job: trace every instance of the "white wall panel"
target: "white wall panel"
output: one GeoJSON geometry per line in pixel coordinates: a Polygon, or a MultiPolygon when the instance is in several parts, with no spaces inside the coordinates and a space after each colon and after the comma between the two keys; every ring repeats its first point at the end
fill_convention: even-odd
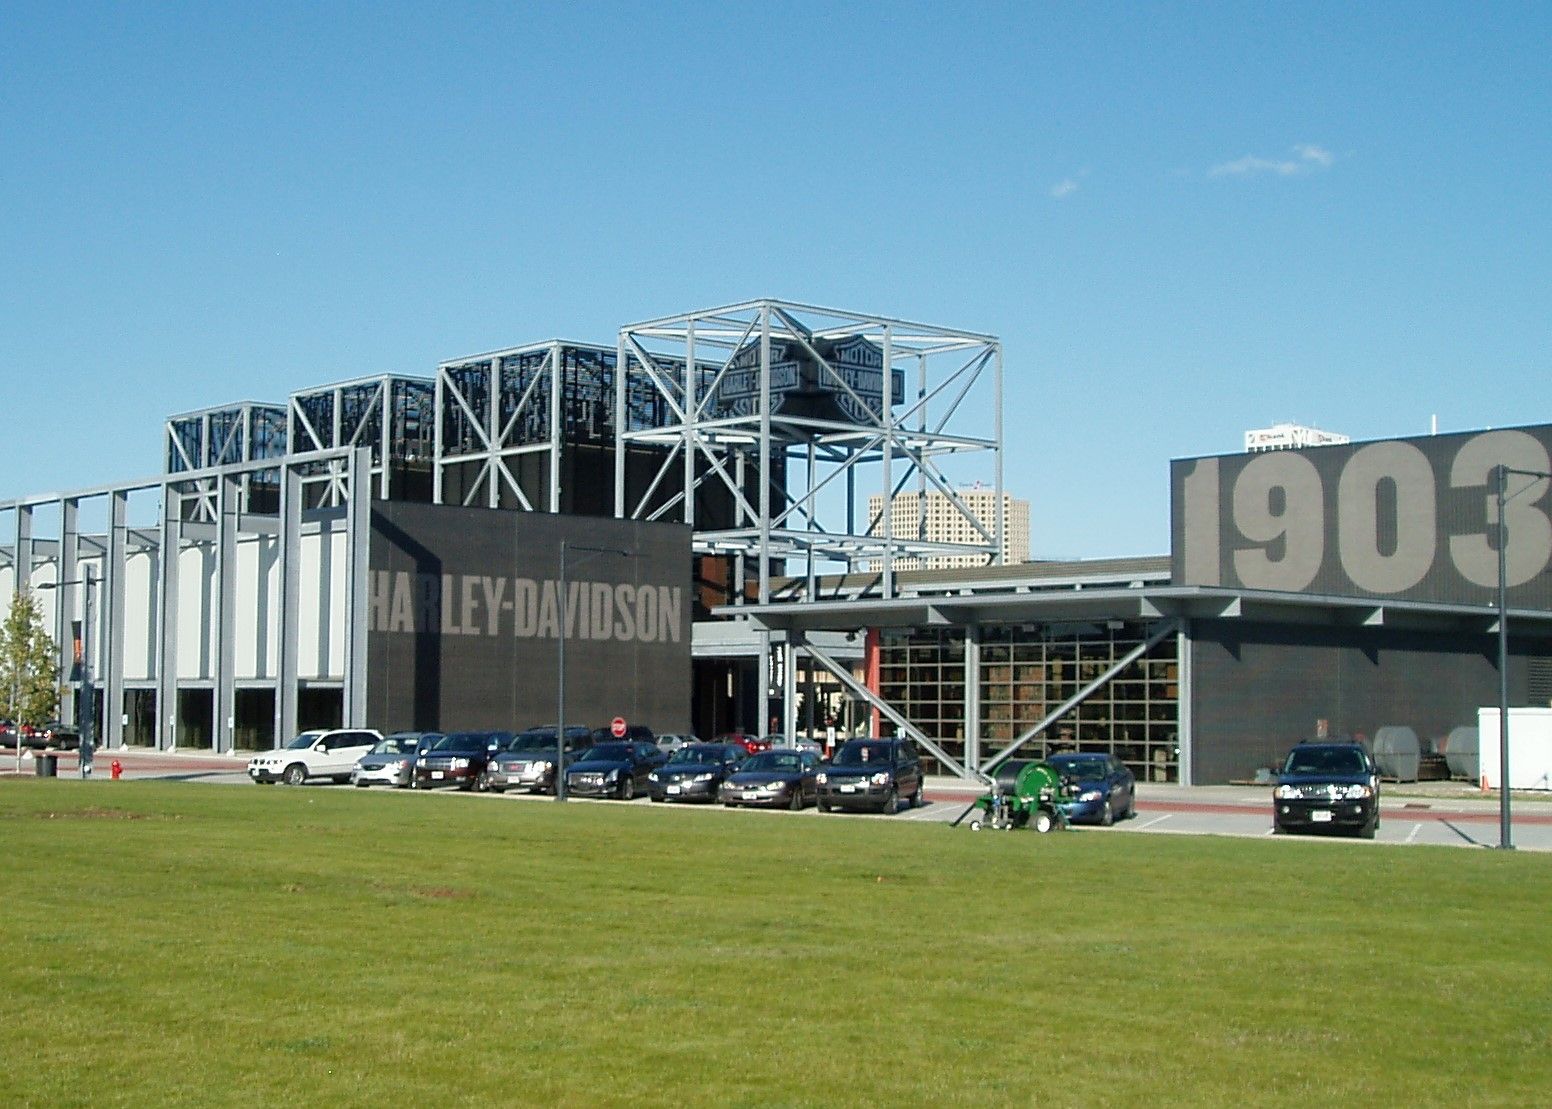
{"type": "Polygon", "coordinates": [[[125,681],[144,681],[154,678],[153,661],[155,655],[157,595],[159,584],[157,569],[160,562],[155,551],[143,551],[127,554],[124,570],[124,619],[123,676],[125,681]]]}
{"type": "Polygon", "coordinates": [[[177,621],[178,627],[176,670],[179,680],[200,680],[213,678],[214,670],[214,644],[213,605],[209,602],[214,588],[215,552],[212,544],[197,544],[186,547],[179,552],[177,621]]]}

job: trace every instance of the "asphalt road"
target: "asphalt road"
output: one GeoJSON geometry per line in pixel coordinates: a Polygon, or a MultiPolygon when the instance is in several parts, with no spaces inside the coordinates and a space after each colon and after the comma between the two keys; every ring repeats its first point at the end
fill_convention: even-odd
{"type": "MultiPolygon", "coordinates": [[[[1270,791],[1264,787],[1186,787],[1138,783],[1138,815],[1108,828],[1074,827],[1074,834],[1139,835],[1209,835],[1271,838],[1270,791]]],[[[1461,797],[1458,787],[1449,795],[1429,797],[1422,787],[1392,787],[1382,793],[1381,824],[1374,842],[1331,836],[1276,837],[1279,842],[1346,844],[1368,847],[1384,845],[1426,845],[1485,848],[1498,846],[1501,835],[1497,795],[1461,797]]],[[[252,787],[244,770],[246,759],[198,754],[99,751],[94,760],[94,777],[109,778],[112,760],[119,759],[124,780],[173,780],[252,787]]],[[[887,820],[950,823],[962,814],[977,791],[954,779],[933,779],[928,782],[925,805],[888,817],[865,814],[840,814],[728,811],[718,806],[661,805],[656,808],[677,811],[689,810],[755,818],[887,820]]],[[[1513,799],[1512,845],[1521,850],[1552,851],[1552,798],[1518,799],[1513,799]]],[[[457,795],[463,800],[488,803],[554,803],[550,798],[507,793],[503,795],[457,795]]],[[[60,755],[58,771],[61,779],[79,779],[78,764],[73,752],[60,755]]],[[[0,779],[14,775],[14,753],[0,748],[0,779]]],[[[21,776],[33,776],[32,757],[24,752],[21,776]]],[[[320,781],[302,789],[352,789],[320,781]]],[[[998,834],[986,831],[971,833],[966,820],[954,834],[998,834]]],[[[583,804],[621,804],[613,801],[576,801],[583,804]]],[[[647,806],[645,797],[627,803],[647,806]]],[[[457,791],[437,791],[438,797],[457,791]]]]}

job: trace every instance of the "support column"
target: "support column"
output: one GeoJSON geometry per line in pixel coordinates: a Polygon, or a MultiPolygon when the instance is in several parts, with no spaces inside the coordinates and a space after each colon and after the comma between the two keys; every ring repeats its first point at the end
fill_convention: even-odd
{"type": "Polygon", "coordinates": [[[300,534],[301,530],[302,488],[301,475],[294,465],[286,464],[281,471],[281,508],[278,534],[279,550],[279,621],[277,647],[277,670],[275,700],[275,740],[278,745],[288,742],[297,732],[297,682],[299,639],[300,534]]]}
{"type": "Polygon", "coordinates": [[[30,590],[34,558],[33,523],[33,506],[19,504],[16,509],[16,540],[14,550],[14,581],[16,590],[30,590]]]}
{"type": "Polygon", "coordinates": [[[367,706],[366,702],[369,562],[371,507],[370,451],[358,448],[349,456],[349,488],[345,525],[346,559],[346,583],[343,697],[342,713],[345,726],[358,728],[366,726],[367,706]]]}
{"type": "Polygon", "coordinates": [[[1177,740],[1179,748],[1178,763],[1178,780],[1180,785],[1189,786],[1194,784],[1193,762],[1194,750],[1193,721],[1193,686],[1191,621],[1182,619],[1176,639],[1178,677],[1177,686],[1177,740]]]}
{"type": "Polygon", "coordinates": [[[772,643],[771,631],[761,629],[758,634],[759,647],[757,669],[757,717],[750,729],[757,735],[766,734],[768,727],[768,718],[770,699],[772,643]]]}
{"type": "Polygon", "coordinates": [[[125,569],[127,558],[127,490],[116,490],[109,495],[108,535],[104,560],[102,585],[103,634],[98,640],[101,645],[101,668],[104,696],[102,742],[111,749],[124,746],[123,731],[123,661],[125,637],[125,569]]]}
{"type": "Polygon", "coordinates": [[[792,745],[796,729],[796,666],[798,654],[798,645],[801,641],[801,634],[796,632],[787,632],[783,638],[782,646],[783,682],[782,734],[788,747],[792,745]]]}
{"type": "MultiPolygon", "coordinates": [[[[60,500],[60,529],[57,551],[56,582],[60,583],[55,591],[55,639],[59,672],[69,690],[78,690],[77,677],[74,671],[72,624],[78,610],[77,599],[82,586],[62,583],[81,581],[79,570],[79,536],[78,527],[79,501],[72,497],[60,500]]],[[[78,726],[78,698],[72,695],[61,699],[61,718],[78,726]]]]}
{"type": "Polygon", "coordinates": [[[982,727],[980,690],[982,631],[980,624],[972,624],[966,630],[964,644],[964,722],[965,736],[964,761],[967,768],[978,770],[981,764],[980,740],[982,727]]]}
{"type": "Polygon", "coordinates": [[[214,683],[212,702],[213,749],[219,753],[231,753],[234,745],[235,680],[236,550],[240,488],[238,480],[232,475],[222,474],[217,479],[214,590],[212,601],[216,640],[213,651],[214,683]]]}
{"type": "Polygon", "coordinates": [[[157,691],[155,744],[158,750],[170,750],[176,747],[178,605],[179,560],[182,533],[181,496],[175,485],[167,484],[162,487],[163,500],[160,530],[156,657],[154,669],[157,691]]]}

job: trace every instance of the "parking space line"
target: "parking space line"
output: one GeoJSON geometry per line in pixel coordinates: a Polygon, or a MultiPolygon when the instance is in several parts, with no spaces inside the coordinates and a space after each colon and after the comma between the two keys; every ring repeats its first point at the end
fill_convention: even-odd
{"type": "Polygon", "coordinates": [[[1170,819],[1175,814],[1168,813],[1163,815],[1156,817],[1143,824],[1134,825],[1132,830],[1141,831],[1150,828],[1170,819]]]}
{"type": "Polygon", "coordinates": [[[1405,842],[1409,844],[1414,842],[1424,824],[1420,822],[1414,824],[1413,829],[1406,838],[1405,842]]]}

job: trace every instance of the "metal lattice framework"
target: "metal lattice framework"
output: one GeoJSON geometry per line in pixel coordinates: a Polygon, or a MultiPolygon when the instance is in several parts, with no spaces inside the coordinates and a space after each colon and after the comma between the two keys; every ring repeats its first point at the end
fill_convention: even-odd
{"type": "Polygon", "coordinates": [[[759,300],[626,326],[619,336],[619,395],[647,384],[667,407],[667,418],[651,424],[621,426],[616,461],[616,516],[697,522],[697,500],[713,489],[736,506],[730,526],[695,531],[696,551],[756,561],[761,604],[769,600],[772,575],[783,573],[786,559],[802,560],[811,578],[820,564],[883,568],[885,596],[892,595],[893,563],[897,558],[973,554],[996,564],[1002,547],[1002,347],[997,337],[871,315],[772,300],[759,300]],[[926,541],[923,528],[902,537],[890,518],[894,495],[911,486],[941,493],[974,520],[942,466],[950,455],[986,454],[998,503],[997,518],[978,527],[981,542],[953,544],[926,541]],[[628,488],[624,467],[627,447],[654,446],[663,453],[658,474],[645,491],[628,488]],[[867,519],[865,491],[885,494],[880,519],[867,519]],[[683,367],[694,364],[700,370],[687,380],[683,367]]]}
{"type": "MultiPolygon", "coordinates": [[[[283,457],[287,452],[287,420],[284,406],[255,402],[244,402],[169,416],[164,424],[165,471],[168,475],[195,474],[199,472],[283,457]]],[[[216,483],[207,477],[192,477],[179,487],[189,519],[212,523],[216,519],[216,483]]],[[[272,501],[275,496],[276,471],[248,469],[244,471],[240,489],[242,505],[246,510],[254,506],[256,492],[272,501]]]]}
{"type": "MultiPolygon", "coordinates": [[[[287,439],[292,456],[321,451],[369,448],[377,497],[385,499],[395,495],[394,481],[413,473],[429,473],[433,466],[435,427],[435,388],[431,379],[398,375],[380,375],[338,383],[292,394],[287,411],[287,439]]],[[[321,463],[304,478],[314,504],[334,506],[340,504],[348,488],[338,461],[331,464],[321,463]]]]}

